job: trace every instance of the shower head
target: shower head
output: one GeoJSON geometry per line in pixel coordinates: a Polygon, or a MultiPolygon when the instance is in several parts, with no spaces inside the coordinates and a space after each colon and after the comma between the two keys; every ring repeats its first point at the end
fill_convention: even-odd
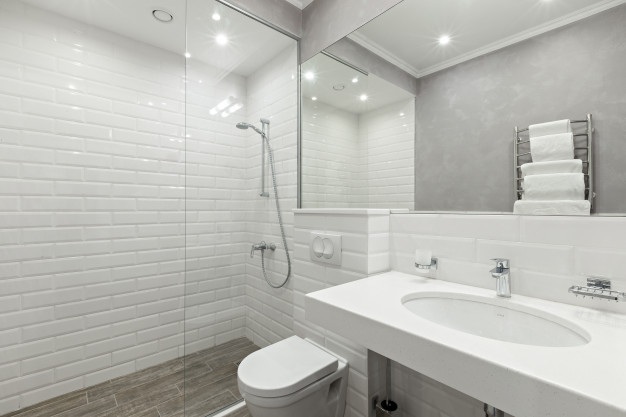
{"type": "Polygon", "coordinates": [[[245,130],[249,128],[251,128],[261,135],[264,136],[264,135],[263,131],[262,131],[252,124],[244,122],[240,122],[236,124],[236,127],[240,129],[245,130]]]}

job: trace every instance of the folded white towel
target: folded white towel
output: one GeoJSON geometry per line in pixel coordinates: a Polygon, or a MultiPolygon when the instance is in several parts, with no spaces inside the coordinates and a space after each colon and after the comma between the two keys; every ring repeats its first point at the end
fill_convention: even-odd
{"type": "Polygon", "coordinates": [[[550,200],[542,201],[519,200],[514,203],[514,214],[527,215],[561,215],[584,216],[590,215],[591,204],[588,200],[570,201],[558,200],[548,201],[550,200]]]}
{"type": "Polygon", "coordinates": [[[529,132],[530,138],[549,135],[564,133],[570,133],[572,132],[570,120],[566,119],[562,120],[544,123],[531,125],[529,127],[529,132]]]}
{"type": "Polygon", "coordinates": [[[529,175],[524,178],[522,185],[524,191],[523,196],[524,200],[585,200],[585,185],[584,176],[581,172],[576,174],[570,173],[562,174],[529,175]]]}
{"type": "Polygon", "coordinates": [[[538,162],[574,159],[574,148],[573,133],[563,133],[561,134],[550,135],[531,138],[530,141],[530,149],[533,162],[538,162]]]}
{"type": "Polygon", "coordinates": [[[530,175],[550,174],[557,173],[582,173],[582,160],[578,159],[568,159],[570,160],[549,161],[529,163],[521,165],[521,169],[522,177],[530,175]]]}

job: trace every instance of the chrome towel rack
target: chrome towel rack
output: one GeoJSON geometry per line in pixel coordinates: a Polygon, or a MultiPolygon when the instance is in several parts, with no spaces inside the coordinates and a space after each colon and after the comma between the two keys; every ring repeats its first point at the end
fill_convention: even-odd
{"type": "MultiPolygon", "coordinates": [[[[585,176],[585,198],[590,202],[592,212],[594,208],[594,200],[596,195],[594,191],[593,138],[594,131],[592,114],[587,114],[586,119],[572,120],[569,122],[573,125],[575,158],[582,160],[583,166],[583,173],[585,176]],[[584,129],[580,126],[585,123],[584,129]]],[[[514,156],[513,160],[514,172],[513,176],[515,195],[515,200],[521,200],[523,192],[522,183],[521,164],[532,162],[530,147],[529,128],[525,128],[521,129],[515,126],[514,135],[514,144],[513,148],[514,156]]]]}

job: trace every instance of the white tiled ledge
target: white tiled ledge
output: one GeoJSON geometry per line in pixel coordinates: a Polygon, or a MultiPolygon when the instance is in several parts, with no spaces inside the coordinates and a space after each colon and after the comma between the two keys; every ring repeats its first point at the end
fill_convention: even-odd
{"type": "MultiPolygon", "coordinates": [[[[340,215],[389,215],[392,211],[389,209],[381,209],[359,208],[309,208],[305,209],[294,209],[294,214],[317,214],[340,215]]],[[[394,212],[402,213],[406,213],[408,210],[394,210],[394,212]]]]}
{"type": "Polygon", "coordinates": [[[586,417],[590,416],[623,417],[626,413],[626,397],[622,394],[626,381],[626,363],[622,359],[623,344],[626,340],[626,315],[610,313],[514,295],[509,302],[536,308],[567,320],[591,335],[591,341],[582,347],[550,348],[495,341],[453,330],[419,318],[401,305],[402,296],[419,292],[458,292],[496,298],[494,291],[422,278],[393,271],[308,294],[305,299],[306,319],[440,382],[516,416],[551,417],[586,417]]]}

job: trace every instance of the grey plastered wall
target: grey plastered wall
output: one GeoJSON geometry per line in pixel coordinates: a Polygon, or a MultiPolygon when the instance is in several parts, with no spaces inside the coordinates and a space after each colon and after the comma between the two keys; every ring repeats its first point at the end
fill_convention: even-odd
{"type": "Polygon", "coordinates": [[[329,46],[395,5],[404,0],[315,0],[302,11],[302,25],[301,62],[304,62],[329,46]]]}
{"type": "Polygon", "coordinates": [[[512,159],[514,126],[525,126],[529,124],[566,118],[584,118],[587,113],[593,113],[595,125],[596,212],[601,213],[626,213],[626,4],[586,19],[429,76],[419,80],[416,110],[416,205],[416,210],[511,211],[513,202],[513,176],[512,159]]]}
{"type": "Polygon", "coordinates": [[[348,38],[343,38],[326,49],[327,52],[385,80],[413,94],[417,93],[417,79],[410,74],[385,60],[352,40],[348,38]]]}

